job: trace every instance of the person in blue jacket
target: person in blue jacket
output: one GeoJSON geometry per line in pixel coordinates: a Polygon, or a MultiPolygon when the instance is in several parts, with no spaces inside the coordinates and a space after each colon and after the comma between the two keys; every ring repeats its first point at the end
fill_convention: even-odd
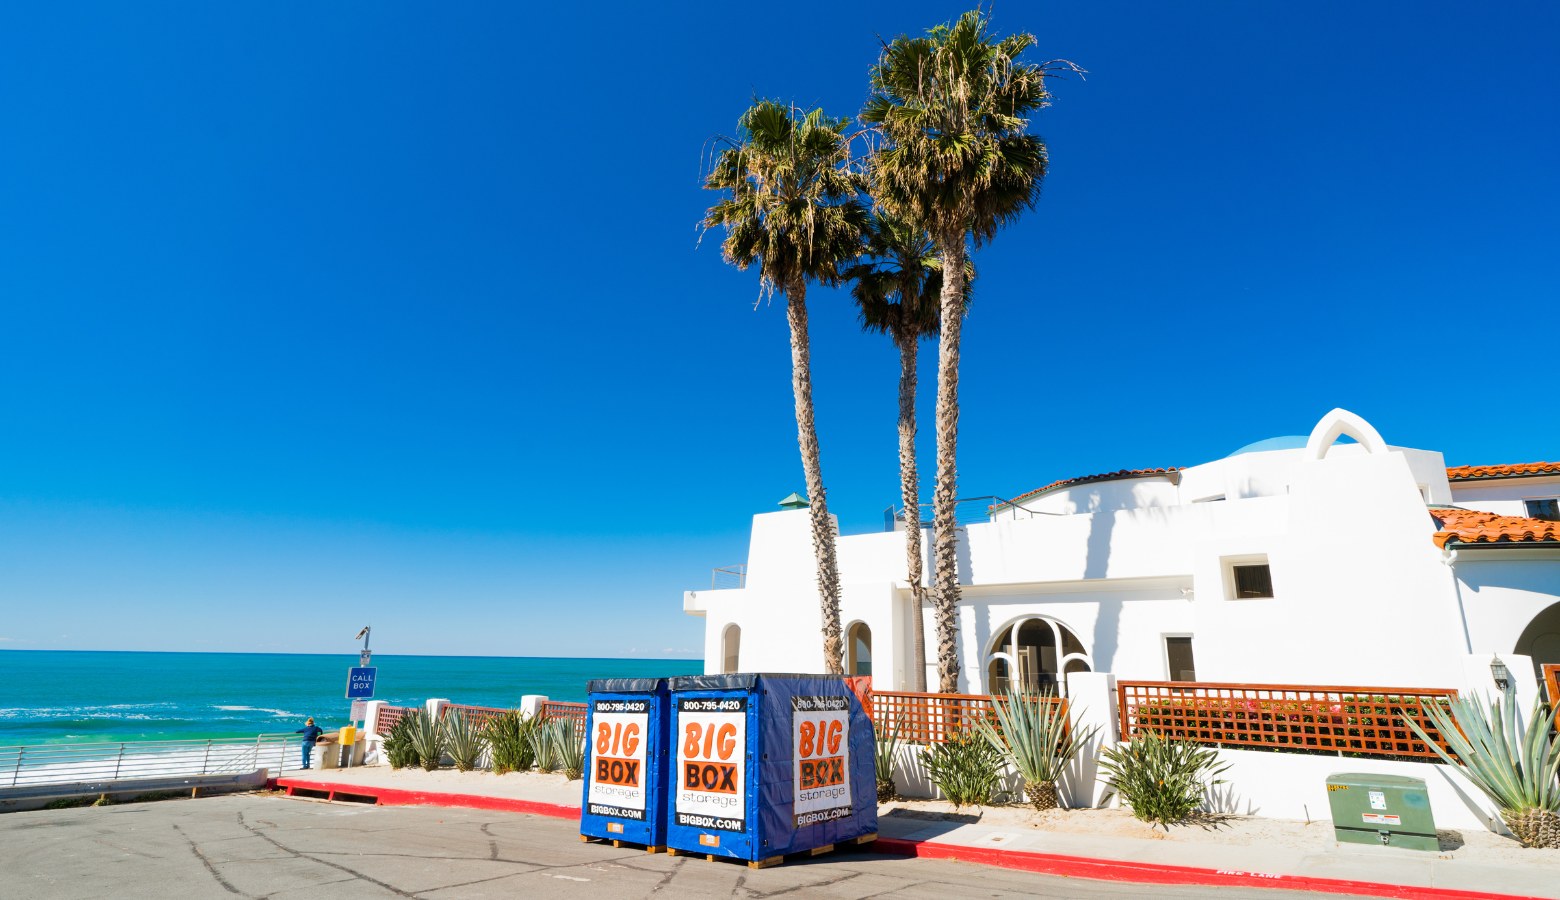
{"type": "Polygon", "coordinates": [[[298,729],[293,733],[302,734],[302,769],[310,769],[312,752],[316,743],[323,733],[323,729],[319,728],[312,717],[308,717],[304,728],[298,729]]]}

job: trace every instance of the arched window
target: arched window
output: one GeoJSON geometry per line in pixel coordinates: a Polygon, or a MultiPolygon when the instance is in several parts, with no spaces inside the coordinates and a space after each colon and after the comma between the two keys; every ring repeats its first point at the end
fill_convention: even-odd
{"type": "Polygon", "coordinates": [[[1560,664],[1560,602],[1540,612],[1529,624],[1519,638],[1513,652],[1531,657],[1536,670],[1544,664],[1560,664]]]}
{"type": "Polygon", "coordinates": [[[847,634],[847,673],[851,675],[872,675],[871,647],[871,630],[865,623],[857,622],[850,627],[847,634]]]}
{"type": "Polygon", "coordinates": [[[1092,671],[1092,661],[1077,636],[1064,625],[1047,617],[1031,616],[1020,619],[999,632],[987,657],[987,692],[997,695],[1013,688],[1034,691],[1064,692],[1064,674],[1092,671]]]}
{"type": "Polygon", "coordinates": [[[721,672],[727,674],[739,672],[740,648],[740,627],[735,624],[729,624],[723,632],[722,647],[723,662],[721,672]]]}

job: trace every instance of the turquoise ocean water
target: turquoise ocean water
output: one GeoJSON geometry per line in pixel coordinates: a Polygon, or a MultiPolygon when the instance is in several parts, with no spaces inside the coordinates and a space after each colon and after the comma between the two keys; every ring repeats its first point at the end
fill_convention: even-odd
{"type": "MultiPolygon", "coordinates": [[[[73,741],[113,741],[248,737],[300,728],[306,716],[314,716],[327,730],[346,723],[350,703],[344,699],[347,668],[357,665],[357,653],[332,655],[186,653],[0,650],[0,746],[73,741]]],[[[373,663],[379,670],[375,698],[397,705],[419,705],[432,696],[458,703],[500,707],[517,706],[523,694],[543,694],[555,699],[583,701],[589,678],[668,676],[703,672],[700,660],[397,656],[374,654],[373,663]]]]}

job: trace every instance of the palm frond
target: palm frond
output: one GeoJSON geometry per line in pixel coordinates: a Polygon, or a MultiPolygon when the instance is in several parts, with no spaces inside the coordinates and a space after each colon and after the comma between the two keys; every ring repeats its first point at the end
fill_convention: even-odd
{"type": "Polygon", "coordinates": [[[977,8],[916,38],[902,36],[885,45],[871,73],[871,92],[859,118],[879,135],[881,147],[868,166],[875,199],[901,216],[919,223],[935,236],[971,234],[978,245],[992,238],[1002,226],[1036,203],[1047,166],[1045,147],[1038,137],[1026,133],[1031,115],[1050,104],[1046,78],[1083,70],[1061,59],[1033,65],[1018,58],[1037,43],[1033,35],[1021,33],[998,39],[991,34],[989,17],[977,8]]]}
{"type": "Polygon", "coordinates": [[[724,259],[741,270],[757,264],[764,291],[785,293],[803,281],[838,284],[843,266],[859,255],[869,218],[859,196],[860,179],[850,170],[851,157],[846,119],[828,117],[820,108],[805,112],[773,100],[758,100],[739,118],[737,134],[713,159],[704,186],[724,195],[705,212],[704,229],[724,228],[722,247],[724,259]]]}

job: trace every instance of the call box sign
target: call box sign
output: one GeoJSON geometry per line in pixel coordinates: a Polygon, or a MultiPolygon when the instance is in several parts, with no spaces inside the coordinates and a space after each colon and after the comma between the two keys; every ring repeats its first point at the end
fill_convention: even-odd
{"type": "Polygon", "coordinates": [[[349,671],[346,694],[346,699],[368,699],[373,698],[377,667],[350,667],[349,671]]]}

